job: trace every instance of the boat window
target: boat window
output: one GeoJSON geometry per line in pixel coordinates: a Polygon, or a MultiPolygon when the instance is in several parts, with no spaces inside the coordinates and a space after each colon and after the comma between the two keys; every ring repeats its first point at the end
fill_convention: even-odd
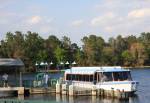
{"type": "Polygon", "coordinates": [[[87,75],[73,74],[66,74],[66,80],[70,80],[81,81],[94,82],[92,81],[97,82],[101,82],[114,81],[112,80],[117,81],[123,81],[128,80],[128,81],[132,80],[131,76],[130,71],[126,71],[124,72],[107,72],[99,73],[95,73],[94,77],[94,81],[93,79],[93,75],[87,75]]]}
{"type": "Polygon", "coordinates": [[[78,75],[79,77],[78,81],[82,81],[82,75],[78,75]]]}
{"type": "Polygon", "coordinates": [[[98,73],[96,72],[94,75],[94,81],[96,82],[97,81],[97,77],[98,73]]]}
{"type": "Polygon", "coordinates": [[[66,74],[66,80],[71,80],[71,74],[66,74]]]}
{"type": "Polygon", "coordinates": [[[113,72],[114,81],[122,81],[129,80],[127,81],[132,80],[131,76],[129,71],[125,72],[113,72]]]}
{"type": "Polygon", "coordinates": [[[88,75],[82,75],[82,81],[87,81],[88,83],[90,76],[88,75]]]}
{"type": "Polygon", "coordinates": [[[83,81],[92,82],[93,80],[93,75],[86,75],[72,74],[66,74],[66,80],[70,80],[79,81],[83,81]]]}
{"type": "Polygon", "coordinates": [[[93,80],[93,75],[90,75],[90,79],[89,77],[91,83],[93,80]]]}
{"type": "Polygon", "coordinates": [[[76,75],[74,74],[72,74],[72,76],[71,80],[76,80],[76,75]]]}
{"type": "Polygon", "coordinates": [[[111,81],[113,80],[112,77],[112,72],[103,72],[103,73],[100,80],[102,81],[100,82],[104,82],[111,81]]]}
{"type": "Polygon", "coordinates": [[[76,75],[75,76],[75,80],[78,81],[78,77],[80,76],[76,75]]]}

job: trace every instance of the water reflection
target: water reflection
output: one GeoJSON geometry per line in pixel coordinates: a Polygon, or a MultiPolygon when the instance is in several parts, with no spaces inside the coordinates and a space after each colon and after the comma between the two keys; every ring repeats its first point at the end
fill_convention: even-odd
{"type": "Polygon", "coordinates": [[[102,98],[94,96],[79,96],[75,97],[71,96],[67,97],[66,96],[62,96],[62,102],[60,99],[59,103],[140,103],[138,97],[133,97],[126,100],[121,100],[114,98],[102,98]],[[67,100],[69,101],[66,101],[67,100]]]}
{"type": "Polygon", "coordinates": [[[18,95],[18,100],[24,100],[24,95],[18,95]]]}
{"type": "Polygon", "coordinates": [[[71,96],[69,98],[69,103],[74,103],[74,98],[75,97],[71,96]]]}
{"type": "Polygon", "coordinates": [[[59,103],[61,102],[61,95],[60,94],[56,94],[56,102],[60,102],[59,103]]]}
{"type": "Polygon", "coordinates": [[[139,100],[138,96],[130,97],[129,99],[125,100],[120,100],[116,98],[104,98],[93,96],[69,96],[57,94],[49,95],[43,95],[40,94],[36,95],[32,95],[29,97],[24,99],[29,100],[41,100],[39,101],[43,100],[43,102],[44,103],[44,101],[54,101],[58,103],[141,103],[139,100]]]}

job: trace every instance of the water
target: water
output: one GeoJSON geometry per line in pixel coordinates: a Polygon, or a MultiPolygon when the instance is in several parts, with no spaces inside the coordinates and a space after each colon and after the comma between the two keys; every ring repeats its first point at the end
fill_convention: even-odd
{"type": "MultiPolygon", "coordinates": [[[[131,71],[132,75],[132,76],[134,80],[139,81],[140,84],[139,85],[138,91],[136,93],[137,95],[133,97],[130,97],[129,100],[121,100],[109,98],[104,98],[88,96],[84,96],[72,97],[70,95],[70,97],[58,95],[52,94],[41,94],[31,95],[28,97],[9,98],[9,99],[13,99],[21,101],[24,103],[149,103],[150,99],[150,69],[135,69],[131,71]]],[[[5,102],[1,102],[2,98],[0,101],[0,103],[4,103],[5,102]]],[[[11,101],[10,103],[12,103],[11,101]]]]}
{"type": "Polygon", "coordinates": [[[149,103],[150,99],[150,69],[139,69],[137,70],[132,70],[132,77],[137,81],[139,81],[140,85],[139,83],[139,87],[137,93],[138,97],[134,98],[132,98],[136,101],[132,103],[149,103]]]}

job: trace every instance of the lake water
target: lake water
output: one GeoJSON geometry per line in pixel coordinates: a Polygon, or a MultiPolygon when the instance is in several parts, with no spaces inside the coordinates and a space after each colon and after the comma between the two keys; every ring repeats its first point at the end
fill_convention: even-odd
{"type": "MultiPolygon", "coordinates": [[[[85,96],[71,97],[63,96],[52,94],[45,94],[31,95],[28,97],[22,98],[24,97],[13,98],[14,99],[19,100],[17,99],[21,100],[24,99],[23,103],[24,102],[25,103],[26,100],[26,103],[55,103],[55,102],[60,103],[150,103],[150,69],[135,69],[131,71],[132,75],[132,78],[137,81],[139,81],[140,84],[139,85],[138,91],[135,93],[138,94],[134,97],[130,97],[129,100],[121,100],[109,98],[103,98],[91,96],[85,96]]],[[[8,98],[11,99],[12,99],[12,98],[8,98]]]]}

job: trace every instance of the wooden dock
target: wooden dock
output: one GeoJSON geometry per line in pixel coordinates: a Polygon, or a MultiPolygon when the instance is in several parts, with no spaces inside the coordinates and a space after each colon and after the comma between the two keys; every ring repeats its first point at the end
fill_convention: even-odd
{"type": "Polygon", "coordinates": [[[4,87],[6,88],[2,87],[0,89],[0,95],[1,93],[0,97],[16,96],[21,95],[26,96],[24,95],[35,94],[39,94],[54,93],[63,95],[72,96],[89,96],[106,97],[110,97],[122,99],[129,99],[130,96],[133,96],[131,94],[123,91],[106,90],[100,89],[88,89],[76,87],[72,85],[70,85],[62,84],[64,85],[56,84],[56,88],[52,87],[42,88],[43,87],[36,88],[32,88],[16,87],[4,87]]]}
{"type": "Polygon", "coordinates": [[[56,92],[55,88],[47,87],[49,88],[29,88],[30,90],[29,89],[30,94],[40,94],[51,93],[55,93],[56,92]]]}
{"type": "Polygon", "coordinates": [[[25,91],[24,87],[0,87],[0,97],[6,97],[11,96],[24,95],[24,91],[25,91]]]}

